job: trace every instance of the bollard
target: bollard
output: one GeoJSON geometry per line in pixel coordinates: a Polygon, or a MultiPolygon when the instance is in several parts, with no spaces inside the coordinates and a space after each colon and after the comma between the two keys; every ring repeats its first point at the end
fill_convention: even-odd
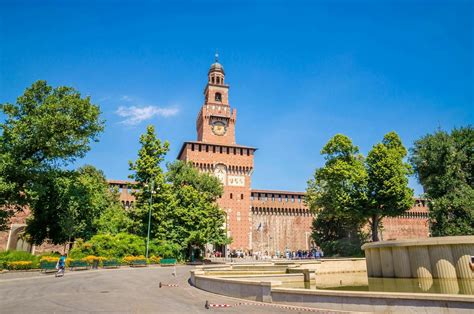
{"type": "Polygon", "coordinates": [[[163,283],[159,282],[159,288],[162,288],[162,284],[163,283]]]}

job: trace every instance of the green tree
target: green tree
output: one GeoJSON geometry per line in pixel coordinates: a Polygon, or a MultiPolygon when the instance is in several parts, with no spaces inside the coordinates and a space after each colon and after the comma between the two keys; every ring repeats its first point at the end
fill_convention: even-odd
{"type": "Polygon", "coordinates": [[[216,200],[223,194],[223,189],[218,179],[210,175],[200,173],[189,164],[179,161],[168,165],[168,173],[164,172],[160,165],[169,149],[168,141],[163,143],[157,138],[153,126],[148,126],[146,133],[139,138],[141,146],[136,162],[130,162],[130,168],[134,173],[129,177],[136,181],[135,189],[136,203],[130,213],[133,221],[132,231],[142,237],[146,237],[150,207],[150,198],[153,197],[153,204],[151,208],[151,237],[153,245],[157,247],[169,247],[171,251],[182,250],[183,255],[188,255],[191,247],[202,247],[206,242],[223,243],[227,240],[222,227],[224,223],[224,212],[217,207],[216,200]]]}
{"type": "Polygon", "coordinates": [[[97,229],[97,234],[110,234],[114,235],[120,233],[128,232],[132,228],[133,222],[129,215],[127,211],[119,202],[114,200],[109,207],[106,208],[95,221],[94,223],[97,229]]]}
{"type": "Polygon", "coordinates": [[[326,161],[324,167],[315,170],[314,177],[308,181],[306,203],[317,216],[313,224],[313,238],[323,249],[328,255],[342,255],[346,256],[355,252],[360,252],[360,246],[363,240],[363,236],[360,231],[364,221],[360,214],[366,201],[366,195],[367,175],[364,165],[363,157],[359,154],[359,150],[346,135],[337,134],[325,145],[321,152],[325,157],[326,161]]]}
{"type": "Polygon", "coordinates": [[[138,157],[135,162],[129,161],[130,169],[133,173],[128,177],[135,180],[134,193],[136,200],[134,206],[130,212],[131,217],[133,222],[132,231],[139,236],[146,237],[147,235],[149,211],[151,210],[151,237],[159,241],[166,240],[168,231],[172,228],[172,224],[167,218],[173,205],[173,198],[171,186],[166,183],[165,176],[161,164],[164,160],[165,155],[169,150],[169,143],[166,141],[162,143],[160,139],[156,136],[154,127],[149,124],[145,134],[141,135],[140,140],[141,146],[138,153],[138,157]],[[150,210],[150,200],[153,196],[153,204],[150,210]]]}
{"type": "Polygon", "coordinates": [[[412,173],[410,165],[404,162],[407,152],[398,135],[394,132],[389,132],[384,137],[382,142],[375,145],[369,153],[366,160],[367,173],[368,175],[367,205],[362,207],[361,216],[369,218],[371,229],[372,241],[379,241],[378,235],[379,225],[383,217],[390,217],[397,216],[401,214],[412,207],[414,202],[412,189],[408,187],[408,176],[412,173]]]}
{"type": "Polygon", "coordinates": [[[15,104],[7,103],[0,104],[0,112],[4,114],[5,120],[1,123],[0,144],[0,209],[0,229],[6,229],[5,224],[10,216],[17,210],[21,210],[24,206],[32,206],[32,200],[38,197],[41,193],[32,189],[39,187],[38,182],[44,182],[46,178],[51,177],[48,172],[53,171],[79,158],[83,157],[90,148],[90,141],[96,141],[104,126],[104,122],[100,120],[100,110],[98,106],[91,103],[89,97],[82,98],[79,92],[73,88],[63,86],[55,88],[47,85],[46,81],[37,81],[25,90],[24,94],[18,97],[15,104]]]}
{"type": "Polygon", "coordinates": [[[177,161],[168,165],[167,179],[172,184],[174,199],[174,209],[171,216],[173,223],[173,228],[169,231],[171,239],[182,246],[186,251],[188,257],[190,256],[192,248],[198,248],[203,249],[205,243],[224,244],[228,241],[223,227],[225,219],[225,212],[219,208],[216,202],[217,198],[221,197],[223,193],[223,187],[220,181],[215,177],[206,173],[201,173],[190,164],[182,161],[177,161]]]}
{"type": "Polygon", "coordinates": [[[76,238],[89,239],[97,232],[96,222],[102,213],[117,203],[117,196],[111,192],[103,173],[92,166],[87,165],[75,171],[56,170],[47,172],[47,175],[40,177],[44,180],[35,183],[39,186],[34,187],[37,196],[32,202],[32,215],[28,218],[26,231],[33,243],[40,244],[46,239],[50,239],[53,243],[58,244],[70,241],[76,238]]]}
{"type": "Polygon", "coordinates": [[[429,200],[432,235],[437,236],[460,235],[474,235],[474,128],[468,126],[452,130],[450,134],[440,129],[433,134],[429,134],[416,141],[411,151],[410,161],[414,168],[419,181],[422,185],[429,200]]]}

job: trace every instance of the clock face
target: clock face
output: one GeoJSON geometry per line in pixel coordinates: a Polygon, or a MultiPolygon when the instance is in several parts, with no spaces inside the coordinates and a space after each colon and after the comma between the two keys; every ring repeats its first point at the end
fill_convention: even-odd
{"type": "Polygon", "coordinates": [[[216,121],[212,123],[212,130],[215,135],[222,136],[226,133],[226,125],[224,122],[220,121],[216,121]]]}

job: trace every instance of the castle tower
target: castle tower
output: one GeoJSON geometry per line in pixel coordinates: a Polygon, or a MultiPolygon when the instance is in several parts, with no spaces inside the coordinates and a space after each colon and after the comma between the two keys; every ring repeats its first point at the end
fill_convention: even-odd
{"type": "Polygon", "coordinates": [[[196,123],[197,141],[184,142],[177,159],[191,162],[202,172],[212,173],[220,179],[224,187],[224,194],[218,201],[218,205],[227,212],[226,227],[228,234],[233,240],[228,249],[238,249],[247,250],[252,249],[252,240],[251,201],[250,197],[251,177],[253,170],[253,159],[256,148],[236,144],[235,135],[236,110],[231,108],[229,102],[229,85],[225,85],[225,74],[223,66],[219,63],[216,54],[216,61],[211,66],[208,72],[207,84],[204,90],[204,102],[198,114],[196,123]]]}
{"type": "Polygon", "coordinates": [[[216,62],[212,64],[208,72],[208,81],[204,91],[204,104],[198,116],[196,124],[197,134],[197,140],[203,142],[227,144],[235,144],[235,131],[236,109],[231,110],[229,103],[229,85],[225,85],[225,74],[223,66],[219,62],[216,54],[216,62]]]}

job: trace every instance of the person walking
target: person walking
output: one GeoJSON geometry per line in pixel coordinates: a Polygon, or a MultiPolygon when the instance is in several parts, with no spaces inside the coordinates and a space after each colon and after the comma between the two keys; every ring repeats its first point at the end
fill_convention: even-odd
{"type": "Polygon", "coordinates": [[[56,267],[58,270],[56,274],[55,273],[55,277],[60,277],[64,276],[65,270],[66,254],[62,254],[57,263],[56,267]]]}

